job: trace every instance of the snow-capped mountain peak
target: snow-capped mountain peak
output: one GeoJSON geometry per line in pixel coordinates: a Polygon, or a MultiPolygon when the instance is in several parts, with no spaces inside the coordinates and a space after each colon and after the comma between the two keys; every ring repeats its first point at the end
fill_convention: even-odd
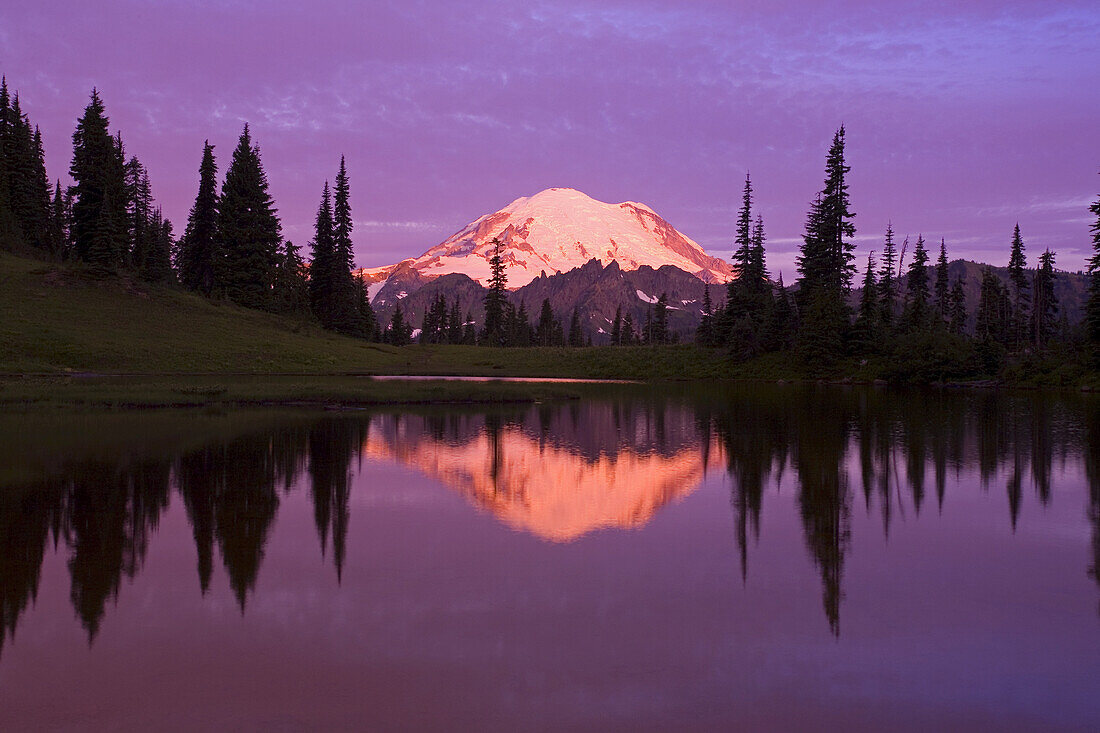
{"type": "Polygon", "coordinates": [[[394,265],[389,271],[406,266],[428,279],[451,273],[461,273],[487,285],[494,237],[500,240],[510,288],[522,287],[543,273],[551,275],[572,270],[595,258],[605,265],[615,260],[623,270],[634,270],[646,264],[656,269],[670,264],[709,282],[724,282],[732,273],[729,263],[708,254],[696,243],[679,232],[648,206],[634,202],[611,204],[598,201],[573,188],[551,188],[528,197],[519,198],[498,211],[481,217],[419,257],[394,265]]]}

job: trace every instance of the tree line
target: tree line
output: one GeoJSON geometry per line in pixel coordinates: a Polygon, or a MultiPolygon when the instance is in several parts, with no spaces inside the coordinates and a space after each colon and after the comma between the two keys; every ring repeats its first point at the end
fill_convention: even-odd
{"type": "Polygon", "coordinates": [[[136,156],[127,157],[121,133],[111,133],[104,102],[95,88],[72,136],[71,186],[48,185],[41,133],[21,108],[18,94],[10,94],[5,77],[0,84],[0,248],[84,264],[100,275],[124,275],[155,283],[173,283],[207,297],[227,300],[242,306],[289,314],[312,315],[326,328],[357,337],[381,338],[362,277],[355,277],[349,176],[342,156],[333,193],[325,182],[309,263],[303,258],[300,247],[283,239],[278,212],[270,194],[260,152],[245,124],[219,190],[214,146],[205,141],[199,167],[199,186],[184,232],[178,240],[154,199],[148,171],[136,156]]]}
{"type": "MultiPolygon", "coordinates": [[[[84,263],[97,273],[130,275],[151,283],[177,283],[187,290],[252,308],[313,317],[325,328],[348,335],[400,345],[412,342],[414,330],[398,306],[388,324],[378,323],[363,276],[355,273],[349,176],[342,156],[333,187],[323,185],[308,262],[297,245],[285,240],[260,155],[246,123],[219,189],[214,145],[204,142],[199,169],[199,188],[180,239],[154,200],[148,171],[135,155],[127,155],[121,133],[110,131],[104,103],[95,89],[72,135],[71,186],[48,183],[41,133],[3,79],[0,83],[0,248],[84,263]]],[[[965,281],[949,277],[946,242],[941,239],[936,263],[923,236],[918,236],[903,274],[909,238],[898,244],[888,224],[879,260],[868,254],[857,309],[848,305],[856,272],[853,222],[845,157],[845,129],[838,129],[826,156],[824,185],[810,205],[797,264],[800,277],[790,289],[767,273],[764,219],[753,215],[754,193],[751,177],[746,177],[735,229],[732,278],[726,285],[724,303],[715,308],[707,286],[696,342],[725,349],[742,361],[769,352],[795,351],[806,363],[824,367],[846,357],[884,357],[919,370],[996,372],[1010,359],[1041,357],[1087,343],[1093,355],[1100,354],[1100,278],[1090,277],[1085,327],[1075,332],[1061,315],[1054,289],[1055,253],[1046,249],[1030,270],[1018,224],[1010,241],[1007,283],[987,268],[981,276],[976,322],[969,324],[965,281]]],[[[591,344],[574,310],[568,328],[545,301],[536,320],[507,300],[505,267],[496,241],[480,329],[468,310],[462,318],[455,304],[433,303],[420,328],[422,343],[460,343],[502,346],[591,344]]],[[[618,309],[610,335],[612,344],[664,344],[678,339],[668,328],[667,297],[662,294],[641,325],[618,309]]],[[[1100,270],[1100,197],[1089,209],[1095,216],[1089,276],[1100,270]]]]}
{"type": "Polygon", "coordinates": [[[968,323],[965,276],[950,278],[946,241],[941,239],[935,264],[923,235],[918,235],[903,277],[904,259],[910,245],[908,236],[898,245],[892,225],[887,226],[878,263],[873,252],[868,255],[860,284],[858,308],[849,306],[856,271],[853,218],[847,180],[850,168],[845,161],[845,131],[842,126],[835,134],[826,158],[824,185],[809,209],[797,263],[800,277],[792,288],[770,278],[766,266],[763,218],[752,218],[753,189],[747,175],[737,219],[733,258],[735,277],[727,283],[725,305],[714,308],[708,290],[696,339],[699,344],[727,349],[734,358],[745,360],[767,352],[794,351],[808,364],[825,367],[847,357],[888,357],[897,365],[930,376],[999,371],[1010,358],[1040,358],[1072,350],[1086,340],[1095,354],[1100,341],[1100,247],[1100,199],[1090,207],[1098,220],[1092,225],[1094,254],[1089,266],[1090,288],[1085,332],[1072,330],[1060,309],[1055,290],[1055,253],[1046,248],[1032,270],[1028,268],[1023,237],[1017,223],[1009,244],[1008,283],[1003,282],[987,265],[982,272],[975,324],[968,323]]]}

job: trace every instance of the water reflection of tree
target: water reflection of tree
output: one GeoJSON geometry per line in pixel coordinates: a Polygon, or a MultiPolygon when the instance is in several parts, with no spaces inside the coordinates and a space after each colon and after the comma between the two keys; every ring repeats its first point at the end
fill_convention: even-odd
{"type": "MultiPolygon", "coordinates": [[[[783,433],[782,426],[774,424],[781,412],[754,401],[742,405],[743,409],[736,411],[722,410],[708,416],[700,425],[706,425],[702,437],[708,448],[711,437],[711,426],[720,439],[727,459],[727,469],[731,479],[731,504],[734,514],[736,539],[738,547],[742,581],[747,580],[749,536],[755,541],[759,539],[761,505],[765,487],[784,441],[776,440],[783,433]]],[[[709,455],[704,455],[704,461],[709,460],[709,455]]]]}
{"type": "MultiPolygon", "coordinates": [[[[326,552],[328,537],[332,537],[333,560],[338,580],[342,579],[349,522],[349,504],[351,484],[351,465],[367,438],[369,421],[341,419],[327,419],[310,428],[308,441],[311,494],[314,506],[314,516],[323,554],[326,552]]],[[[444,421],[438,420],[432,431],[442,437],[446,428],[444,421]]]]}
{"type": "Polygon", "coordinates": [[[1091,544],[1091,565],[1087,572],[1100,586],[1100,404],[1090,399],[1085,416],[1085,434],[1086,438],[1085,465],[1089,496],[1087,514],[1092,529],[1091,544]]]}
{"type": "Polygon", "coordinates": [[[7,637],[14,637],[19,618],[37,596],[41,568],[52,528],[56,542],[58,536],[57,513],[56,508],[65,489],[63,480],[45,481],[15,495],[0,492],[0,655],[7,637]]]}
{"type": "Polygon", "coordinates": [[[85,464],[74,477],[64,507],[64,534],[71,551],[68,565],[71,577],[71,601],[91,640],[98,632],[108,599],[117,599],[121,577],[135,578],[147,551],[150,534],[155,530],[161,512],[167,507],[169,492],[169,468],[166,461],[147,461],[134,466],[119,466],[97,463],[85,464]]]}
{"type": "MultiPolygon", "coordinates": [[[[907,505],[916,515],[923,504],[928,472],[933,474],[937,505],[942,513],[949,475],[967,465],[976,465],[984,487],[998,475],[1006,476],[1008,519],[1014,528],[1019,520],[1025,480],[1030,477],[1039,503],[1050,502],[1052,464],[1055,454],[1067,455],[1079,441],[1072,427],[1081,415],[1073,399],[950,391],[832,390],[815,395],[815,387],[786,388],[774,393],[764,387],[736,393],[723,408],[709,402],[696,405],[701,440],[713,426],[725,451],[731,480],[731,505],[743,580],[747,574],[748,546],[758,533],[762,499],[770,470],[783,465],[788,451],[798,479],[798,502],[807,549],[821,575],[823,605],[831,629],[838,634],[845,560],[851,543],[851,494],[847,460],[850,448],[856,451],[864,505],[869,513],[878,502],[885,537],[897,511],[904,522],[907,505]]],[[[1090,481],[1090,519],[1100,526],[1100,481],[1090,481]]],[[[1100,567],[1100,527],[1094,539],[1095,567],[1100,567]]],[[[1099,428],[1088,441],[1092,447],[1100,441],[1099,428]]]]}
{"type": "Polygon", "coordinates": [[[542,445],[571,451],[591,462],[628,450],[669,457],[697,444],[705,470],[713,449],[726,457],[731,483],[730,500],[742,582],[748,577],[749,546],[758,540],[766,490],[787,465],[796,471],[798,509],[807,553],[820,574],[823,607],[831,630],[839,634],[845,563],[850,550],[853,491],[847,458],[857,458],[863,504],[870,513],[878,503],[885,535],[894,521],[922,505],[927,474],[933,475],[937,504],[943,511],[948,474],[970,464],[977,467],[984,485],[1006,480],[1009,521],[1016,526],[1029,481],[1040,503],[1052,502],[1053,461],[1082,449],[1088,478],[1088,518],[1092,527],[1090,575],[1100,581],[1100,409],[1077,400],[951,392],[922,393],[856,389],[843,391],[791,387],[730,392],[724,399],[628,398],[418,414],[333,416],[216,440],[174,454],[67,464],[51,478],[0,492],[0,651],[37,593],[41,566],[51,534],[68,551],[72,606],[91,639],[99,631],[108,601],[118,598],[122,578],[137,576],[174,484],[184,505],[194,538],[200,589],[208,591],[218,553],[242,612],[255,587],[282,493],[290,491],[305,468],[321,553],[331,553],[338,580],[343,575],[350,518],[351,473],[370,427],[395,445],[424,440],[463,445],[486,441],[485,471],[493,479],[506,470],[508,436],[519,430],[542,445]]]}
{"type": "Polygon", "coordinates": [[[807,546],[822,576],[824,609],[831,631],[839,636],[839,619],[844,561],[850,545],[850,495],[845,461],[849,420],[843,405],[827,400],[809,400],[805,406],[796,412],[794,462],[800,482],[799,505],[807,546]]]}

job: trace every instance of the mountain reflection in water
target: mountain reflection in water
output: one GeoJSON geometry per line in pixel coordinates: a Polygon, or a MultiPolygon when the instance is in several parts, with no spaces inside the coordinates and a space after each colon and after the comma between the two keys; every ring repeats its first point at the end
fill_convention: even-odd
{"type": "Polygon", "coordinates": [[[380,460],[413,467],[511,527],[554,543],[570,543],[598,530],[640,528],[665,506],[692,494],[710,471],[729,475],[733,539],[742,579],[747,579],[752,547],[759,537],[766,494],[793,491],[806,549],[820,576],[822,605],[832,633],[839,635],[846,563],[852,551],[852,512],[878,513],[884,536],[910,513],[940,512],[949,501],[948,478],[974,469],[986,491],[1003,493],[1001,521],[1016,528],[1025,494],[1033,494],[1040,506],[1054,501],[1054,475],[1084,476],[1088,489],[1084,511],[1092,536],[1087,572],[1096,580],[1100,561],[1100,404],[1086,396],[1008,396],[989,393],[896,393],[879,390],[757,387],[714,394],[623,392],[570,403],[501,408],[326,413],[91,415],[79,417],[21,416],[0,422],[5,465],[0,480],[0,652],[36,599],[43,560],[53,547],[67,557],[71,605],[93,641],[110,603],[123,593],[122,580],[138,577],[163,515],[173,502],[181,502],[193,534],[198,590],[206,594],[219,561],[243,614],[263,567],[265,546],[284,497],[295,491],[308,491],[320,550],[342,576],[351,521],[349,498],[370,486],[352,480],[380,460]]]}

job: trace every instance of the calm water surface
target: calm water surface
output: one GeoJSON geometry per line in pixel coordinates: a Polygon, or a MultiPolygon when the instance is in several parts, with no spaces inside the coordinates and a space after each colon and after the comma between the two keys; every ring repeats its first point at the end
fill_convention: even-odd
{"type": "Polygon", "coordinates": [[[342,413],[288,411],[0,415],[0,730],[80,729],[791,730],[1100,730],[1100,401],[1089,396],[1010,395],[970,392],[897,392],[816,387],[668,388],[610,385],[574,402],[500,408],[395,409],[342,413]]]}

